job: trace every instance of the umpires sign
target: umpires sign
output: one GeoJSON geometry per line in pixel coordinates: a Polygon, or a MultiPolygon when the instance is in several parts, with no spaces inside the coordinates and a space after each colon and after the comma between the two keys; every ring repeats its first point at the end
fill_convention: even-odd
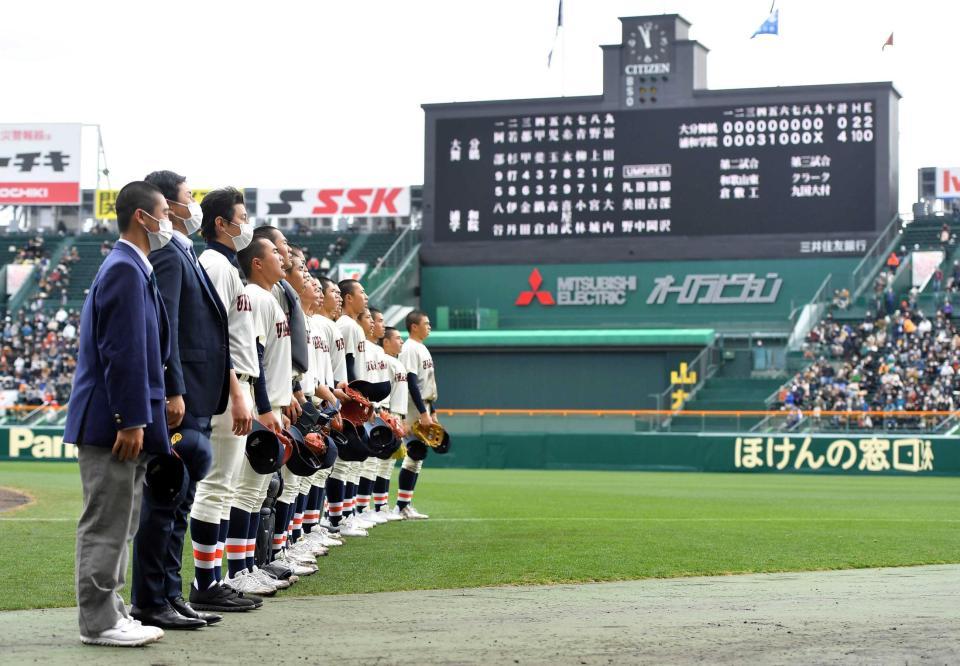
{"type": "Polygon", "coordinates": [[[77,205],[80,201],[80,174],[81,124],[59,124],[31,123],[27,124],[0,124],[0,204],[27,205],[77,205]]]}

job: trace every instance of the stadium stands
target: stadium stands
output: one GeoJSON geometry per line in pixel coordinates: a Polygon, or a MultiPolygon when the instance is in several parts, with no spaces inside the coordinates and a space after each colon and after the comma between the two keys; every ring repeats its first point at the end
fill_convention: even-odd
{"type": "MultiPolygon", "coordinates": [[[[70,392],[70,383],[75,365],[76,345],[73,329],[78,325],[80,312],[88,289],[105,256],[116,241],[117,236],[87,235],[72,237],[48,236],[38,238],[37,234],[6,235],[0,241],[0,258],[4,263],[39,262],[42,268],[33,284],[27,285],[21,307],[10,313],[2,328],[3,348],[0,352],[0,389],[6,393],[1,404],[39,407],[43,405],[67,404],[70,392]]],[[[366,262],[371,267],[392,245],[398,234],[391,232],[368,234],[291,234],[288,238],[292,245],[307,249],[309,255],[327,259],[332,266],[343,260],[366,262]]],[[[27,410],[7,414],[6,421],[17,421],[26,414],[27,410]]]]}
{"type": "Polygon", "coordinates": [[[957,221],[939,218],[917,220],[906,226],[895,245],[896,258],[879,262],[870,288],[852,305],[836,297],[827,317],[812,328],[803,346],[804,367],[779,389],[770,406],[785,412],[785,418],[777,421],[776,427],[788,430],[817,430],[822,428],[905,430],[928,429],[938,431],[953,422],[943,417],[886,416],[893,411],[953,411],[960,393],[960,335],[953,317],[953,308],[960,298],[960,262],[957,258],[957,221]],[[945,251],[939,272],[919,288],[911,286],[909,252],[932,249],[945,251]],[[883,411],[883,416],[863,414],[851,419],[843,416],[821,416],[822,411],[883,411]]]}

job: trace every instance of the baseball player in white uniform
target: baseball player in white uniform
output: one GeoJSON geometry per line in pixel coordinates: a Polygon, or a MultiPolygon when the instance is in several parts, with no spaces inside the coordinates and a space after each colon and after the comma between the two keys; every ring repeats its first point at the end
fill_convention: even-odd
{"type": "Polygon", "coordinates": [[[244,290],[236,253],[248,246],[252,236],[252,226],[248,222],[242,193],[233,188],[222,188],[209,192],[201,206],[203,211],[202,234],[208,245],[198,258],[228,312],[230,350],[232,363],[230,397],[226,411],[213,417],[211,441],[213,457],[209,474],[198,483],[191,513],[190,528],[195,566],[195,577],[190,594],[190,605],[201,610],[232,611],[252,609],[256,604],[219,583],[223,580],[221,565],[225,545],[230,576],[244,569],[250,526],[250,512],[231,509],[233,495],[244,460],[245,436],[250,432],[254,405],[252,385],[259,375],[259,365],[256,350],[252,306],[244,290]]]}
{"type": "MultiPolygon", "coordinates": [[[[386,326],[380,346],[384,352],[391,383],[391,391],[386,407],[392,416],[405,425],[405,430],[409,433],[409,426],[406,422],[409,398],[406,369],[398,357],[402,348],[403,340],[398,329],[386,326]]],[[[373,488],[373,497],[376,513],[384,516],[389,520],[398,520],[403,518],[389,509],[389,486],[395,462],[393,458],[379,461],[373,488]]]]}
{"type": "MultiPolygon", "coordinates": [[[[326,322],[335,329],[335,325],[320,314],[322,308],[323,296],[319,282],[307,276],[304,281],[305,289],[300,295],[307,323],[309,347],[311,352],[310,369],[301,380],[303,391],[309,399],[322,405],[335,403],[337,399],[334,393],[335,384],[331,362],[330,347],[326,322]]],[[[289,550],[295,556],[313,556],[325,554],[327,547],[342,545],[341,541],[333,538],[319,524],[325,484],[331,468],[319,470],[313,475],[302,479],[300,491],[306,498],[303,513],[302,530],[305,537],[298,541],[295,534],[290,535],[294,543],[289,550]]]]}
{"type": "MultiPolygon", "coordinates": [[[[366,335],[357,320],[365,311],[367,306],[367,296],[361,284],[354,280],[343,280],[338,286],[341,296],[341,314],[335,323],[343,341],[344,372],[348,381],[364,378],[362,374],[366,362],[365,343],[366,335]]],[[[348,484],[353,476],[355,464],[338,458],[326,483],[329,529],[335,535],[363,537],[367,535],[366,530],[353,525],[353,520],[341,525],[351,509],[348,493],[348,484]]],[[[337,372],[338,358],[334,357],[333,362],[335,377],[337,372]]]]}
{"type": "MultiPolygon", "coordinates": [[[[405,322],[409,337],[403,344],[399,358],[407,370],[407,382],[410,399],[408,405],[408,422],[411,426],[418,421],[425,426],[436,422],[434,411],[434,404],[437,398],[437,389],[433,359],[424,343],[431,331],[430,319],[423,311],[413,310],[407,316],[405,322]]],[[[397,503],[394,512],[406,519],[427,519],[428,515],[418,512],[412,505],[414,490],[424,461],[414,461],[408,455],[404,459],[398,479],[397,503]]]]}
{"type": "MultiPolygon", "coordinates": [[[[251,301],[258,352],[261,357],[263,382],[255,387],[255,398],[259,411],[269,406],[269,412],[273,415],[272,428],[278,432],[287,424],[287,419],[282,413],[292,400],[292,366],[290,350],[290,329],[286,315],[270,291],[284,276],[283,264],[277,247],[267,238],[255,238],[249,247],[239,254],[240,267],[249,279],[245,292],[251,301]]],[[[265,498],[271,475],[257,473],[245,460],[234,499],[234,506],[252,514],[251,523],[259,520],[259,512],[265,498]]],[[[253,553],[249,551],[245,570],[224,582],[240,592],[270,594],[278,589],[273,580],[253,564],[253,553]]],[[[317,567],[298,567],[292,562],[283,562],[299,576],[315,572],[317,567]]]]}
{"type": "MultiPolygon", "coordinates": [[[[374,307],[368,308],[371,324],[369,328],[366,343],[367,358],[366,365],[366,380],[375,383],[390,381],[390,373],[385,352],[378,344],[384,334],[384,317],[382,312],[374,307]]],[[[375,523],[383,523],[389,521],[385,513],[381,514],[365,511],[370,507],[371,495],[377,474],[383,461],[375,456],[371,456],[360,465],[359,477],[357,486],[356,511],[362,517],[375,523]]],[[[389,396],[382,403],[374,405],[375,413],[389,407],[389,396]]]]}

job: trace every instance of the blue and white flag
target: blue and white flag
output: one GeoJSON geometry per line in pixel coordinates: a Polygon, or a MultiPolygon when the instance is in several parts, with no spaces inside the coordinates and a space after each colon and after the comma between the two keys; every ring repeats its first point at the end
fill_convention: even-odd
{"type": "Polygon", "coordinates": [[[751,39],[759,35],[778,35],[779,19],[779,9],[774,9],[760,27],[755,31],[751,37],[751,39]]]}

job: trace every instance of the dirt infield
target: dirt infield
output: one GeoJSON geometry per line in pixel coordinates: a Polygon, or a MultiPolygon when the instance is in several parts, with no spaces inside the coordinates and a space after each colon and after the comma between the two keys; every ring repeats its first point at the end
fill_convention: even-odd
{"type": "Polygon", "coordinates": [[[78,642],[74,609],[0,613],[0,661],[7,663],[75,664],[95,657],[98,664],[166,664],[271,663],[281,658],[299,663],[378,664],[519,663],[523,664],[708,663],[950,663],[960,654],[960,565],[905,568],[676,579],[560,586],[489,588],[269,600],[261,611],[228,617],[219,625],[193,632],[170,633],[158,644],[137,650],[83,647],[78,642]]]}
{"type": "Polygon", "coordinates": [[[0,513],[14,509],[30,503],[31,499],[27,494],[7,488],[0,487],[0,513]]]}

